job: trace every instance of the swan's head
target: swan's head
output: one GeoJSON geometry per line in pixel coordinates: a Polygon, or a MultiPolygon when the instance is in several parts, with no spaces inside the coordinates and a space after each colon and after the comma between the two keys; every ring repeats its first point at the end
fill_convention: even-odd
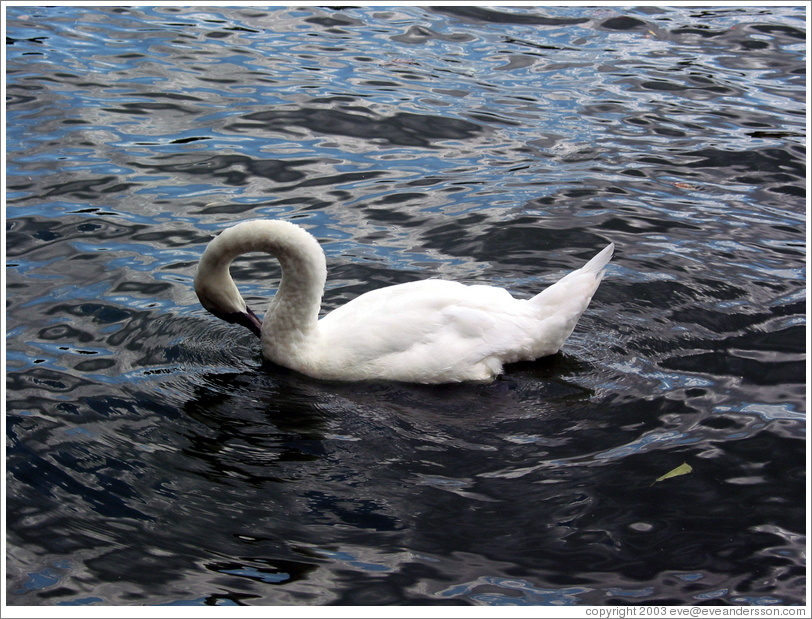
{"type": "Polygon", "coordinates": [[[234,257],[222,241],[218,242],[219,237],[209,245],[201,258],[194,280],[194,289],[202,306],[213,315],[230,323],[242,325],[250,330],[259,337],[261,333],[262,322],[252,310],[248,308],[229,273],[229,267],[234,257]]]}
{"type": "Polygon", "coordinates": [[[199,269],[195,281],[195,291],[203,307],[213,315],[227,322],[241,325],[249,329],[257,336],[261,335],[262,322],[259,318],[245,303],[229,275],[228,278],[229,287],[220,287],[214,283],[212,277],[201,277],[199,269]]]}

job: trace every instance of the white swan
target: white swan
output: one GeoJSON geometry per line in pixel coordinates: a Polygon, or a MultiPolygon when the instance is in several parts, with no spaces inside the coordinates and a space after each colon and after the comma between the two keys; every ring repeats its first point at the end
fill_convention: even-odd
{"type": "Polygon", "coordinates": [[[467,286],[453,281],[429,279],[382,288],[364,294],[318,319],[326,275],[326,258],[317,240],[298,225],[279,220],[253,220],[234,225],[213,239],[201,257],[195,277],[195,291],[203,307],[219,318],[248,327],[261,338],[263,355],[272,361],[315,378],[342,380],[386,379],[422,383],[456,382],[469,380],[486,381],[501,373],[503,364],[523,360],[531,360],[557,352],[574,328],[599,285],[615,245],[608,245],[582,268],[571,273],[529,300],[516,300],[504,289],[482,285],[467,286]],[[266,252],[278,258],[282,268],[282,280],[262,322],[247,308],[230,275],[229,267],[235,258],[249,252],[266,252]]]}

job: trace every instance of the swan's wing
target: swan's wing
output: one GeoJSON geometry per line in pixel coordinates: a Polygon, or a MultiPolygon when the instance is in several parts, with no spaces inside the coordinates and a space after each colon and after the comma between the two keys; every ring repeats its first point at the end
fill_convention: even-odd
{"type": "Polygon", "coordinates": [[[368,292],[354,299],[323,317],[320,322],[323,327],[330,328],[340,325],[343,329],[352,326],[363,329],[379,322],[385,323],[406,319],[410,325],[422,322],[419,317],[425,319],[448,307],[463,302],[485,306],[498,306],[515,300],[506,290],[487,286],[467,286],[457,282],[434,279],[429,279],[381,288],[368,292]]]}
{"type": "MultiPolygon", "coordinates": [[[[324,317],[319,323],[325,352],[336,351],[342,358],[333,360],[337,363],[352,364],[361,367],[370,363],[380,375],[385,367],[389,373],[401,372],[390,377],[402,380],[420,380],[424,377],[444,376],[446,380],[460,380],[474,378],[488,379],[500,370],[506,348],[528,352],[532,347],[533,327],[536,322],[527,301],[516,300],[506,290],[487,286],[469,286],[442,280],[424,280],[374,291],[361,296],[324,317]],[[488,358],[487,367],[478,367],[488,358]]],[[[517,358],[531,358],[519,353],[517,358]]]]}
{"type": "Polygon", "coordinates": [[[364,294],[329,313],[319,321],[323,329],[339,329],[361,335],[372,330],[388,331],[387,340],[393,336],[389,326],[394,330],[406,329],[412,333],[426,329],[431,330],[435,325],[448,323],[448,314],[442,314],[450,308],[461,305],[484,309],[490,308],[494,309],[517,302],[505,289],[486,286],[468,286],[452,281],[428,279],[378,289],[364,294]]]}

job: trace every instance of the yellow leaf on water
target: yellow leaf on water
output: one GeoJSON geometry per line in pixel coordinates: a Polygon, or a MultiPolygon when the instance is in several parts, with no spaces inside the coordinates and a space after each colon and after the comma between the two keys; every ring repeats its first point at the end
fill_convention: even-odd
{"type": "Polygon", "coordinates": [[[685,463],[679,466],[658,478],[651,484],[656,483],[672,477],[674,477],[691,473],[693,469],[689,464],[685,463]]]}

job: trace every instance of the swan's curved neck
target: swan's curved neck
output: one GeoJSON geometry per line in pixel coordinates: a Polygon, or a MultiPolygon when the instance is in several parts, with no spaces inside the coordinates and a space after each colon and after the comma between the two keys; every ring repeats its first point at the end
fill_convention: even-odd
{"type": "Polygon", "coordinates": [[[236,294],[244,309],[244,302],[237,291],[228,271],[230,265],[238,256],[252,252],[263,252],[271,254],[281,263],[282,278],[277,292],[270,304],[262,326],[263,333],[270,332],[273,339],[286,340],[296,340],[316,328],[326,276],[326,263],[324,253],[314,237],[301,228],[288,222],[255,220],[241,223],[224,231],[210,243],[201,259],[199,271],[208,273],[207,279],[210,283],[210,288],[219,288],[232,295],[236,294]]]}

